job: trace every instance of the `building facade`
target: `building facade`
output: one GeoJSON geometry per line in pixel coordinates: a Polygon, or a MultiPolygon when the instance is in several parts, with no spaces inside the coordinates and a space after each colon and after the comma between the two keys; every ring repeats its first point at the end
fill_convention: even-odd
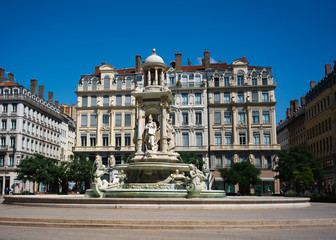
{"type": "Polygon", "coordinates": [[[21,159],[30,157],[37,153],[41,154],[47,157],[61,160],[61,127],[63,119],[59,109],[53,105],[53,93],[49,92],[48,97],[48,101],[44,100],[44,86],[39,86],[39,92],[37,95],[37,81],[32,78],[30,90],[19,84],[14,81],[13,74],[9,73],[7,78],[4,77],[4,70],[0,67],[0,116],[1,120],[0,137],[0,183],[1,193],[4,194],[5,188],[12,189],[16,192],[20,192],[24,190],[36,191],[41,189],[32,189],[33,184],[26,183],[16,180],[15,168],[19,163],[21,159]]]}
{"type": "MultiPolygon", "coordinates": [[[[263,193],[279,192],[279,183],[274,177],[273,166],[275,151],[280,149],[276,139],[275,99],[274,92],[276,85],[273,80],[272,69],[268,67],[250,66],[245,57],[237,60],[231,64],[221,63],[210,63],[210,53],[205,51],[202,65],[192,66],[189,60],[187,66],[181,66],[181,53],[176,53],[174,59],[164,73],[165,84],[171,89],[175,101],[171,107],[170,118],[175,130],[176,151],[193,151],[206,162],[204,167],[208,174],[209,188],[224,189],[224,185],[219,173],[216,169],[230,166],[233,161],[251,161],[254,165],[262,170],[261,178],[264,182],[254,190],[263,193]]],[[[95,74],[82,76],[76,92],[78,101],[77,112],[77,144],[74,151],[86,153],[88,157],[102,164],[109,166],[124,162],[130,154],[134,153],[135,147],[132,140],[135,127],[136,104],[130,93],[139,85],[143,84],[143,74],[141,70],[141,56],[136,56],[136,68],[116,70],[113,66],[103,63],[100,67],[96,67],[95,74]]],[[[227,192],[238,191],[232,186],[225,186],[227,192]]],[[[111,175],[107,174],[106,179],[111,175]]]]}

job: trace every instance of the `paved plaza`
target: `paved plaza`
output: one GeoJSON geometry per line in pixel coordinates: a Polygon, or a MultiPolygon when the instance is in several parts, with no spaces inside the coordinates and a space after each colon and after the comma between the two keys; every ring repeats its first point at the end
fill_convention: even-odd
{"type": "MultiPolygon", "coordinates": [[[[0,204],[0,217],[52,219],[69,219],[116,220],[163,221],[161,220],[176,221],[221,221],[226,220],[235,221],[259,220],[270,221],[274,220],[275,224],[283,220],[313,220],[320,221],[324,219],[335,219],[336,215],[336,204],[316,203],[311,203],[311,207],[304,208],[282,209],[251,209],[229,210],[189,210],[155,209],[117,209],[71,208],[47,207],[37,207],[23,206],[0,204]]],[[[95,229],[83,228],[79,229],[73,228],[37,227],[7,226],[0,225],[0,239],[100,239],[205,239],[306,239],[336,239],[336,227],[318,228],[312,228],[276,229],[232,231],[204,230],[198,230],[194,231],[186,230],[172,230],[130,229],[95,229]]]]}

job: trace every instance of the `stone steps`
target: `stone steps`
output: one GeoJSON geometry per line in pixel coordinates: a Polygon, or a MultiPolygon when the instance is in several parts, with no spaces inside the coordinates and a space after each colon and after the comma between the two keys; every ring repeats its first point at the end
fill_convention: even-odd
{"type": "Polygon", "coordinates": [[[160,220],[156,221],[152,220],[115,220],[83,219],[52,219],[42,218],[0,217],[0,225],[7,226],[43,227],[56,228],[70,228],[103,229],[119,229],[154,230],[214,230],[218,231],[227,230],[235,231],[248,230],[269,230],[292,229],[319,228],[336,228],[336,218],[322,219],[310,219],[288,220],[242,220],[204,221],[187,220],[165,221],[160,220]]]}

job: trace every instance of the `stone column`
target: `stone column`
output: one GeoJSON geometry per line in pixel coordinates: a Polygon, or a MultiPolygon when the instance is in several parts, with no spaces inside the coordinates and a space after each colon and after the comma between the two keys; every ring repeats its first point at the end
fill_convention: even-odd
{"type": "Polygon", "coordinates": [[[2,182],[3,180],[2,189],[2,196],[4,196],[5,184],[5,175],[3,175],[2,182]]]}
{"type": "Polygon", "coordinates": [[[151,77],[151,73],[149,69],[148,71],[148,79],[147,83],[148,85],[152,85],[151,77]]]}
{"type": "Polygon", "coordinates": [[[248,144],[253,144],[253,134],[251,126],[252,122],[252,112],[250,107],[247,107],[246,113],[247,119],[248,135],[248,144]]]}
{"type": "Polygon", "coordinates": [[[237,121],[237,111],[235,107],[232,107],[232,130],[233,144],[236,145],[238,144],[237,140],[238,138],[236,129],[237,121]]]}
{"type": "Polygon", "coordinates": [[[113,125],[113,119],[112,121],[113,117],[113,112],[111,112],[110,115],[110,120],[109,118],[110,122],[109,120],[110,130],[110,141],[108,145],[111,146],[113,146],[112,141],[113,143],[113,127],[112,123],[113,125]]]}
{"type": "Polygon", "coordinates": [[[96,146],[102,146],[102,139],[100,133],[101,126],[102,122],[102,116],[101,112],[97,111],[97,122],[96,126],[97,124],[96,137],[96,146]]]}
{"type": "Polygon", "coordinates": [[[277,143],[276,134],[276,122],[275,109],[273,106],[271,109],[271,117],[270,115],[271,119],[272,126],[271,130],[272,128],[271,137],[271,144],[275,144],[277,143]]]}
{"type": "Polygon", "coordinates": [[[165,85],[164,80],[164,74],[162,69],[161,71],[161,82],[160,83],[163,87],[165,85]]]}
{"type": "Polygon", "coordinates": [[[154,85],[158,85],[158,70],[159,69],[155,68],[155,78],[154,85]]]}
{"type": "Polygon", "coordinates": [[[142,136],[144,130],[145,120],[145,115],[143,109],[142,110],[143,105],[139,104],[138,105],[138,125],[137,142],[136,147],[137,153],[142,153],[142,145],[143,141],[142,136]]]}
{"type": "Polygon", "coordinates": [[[167,135],[167,111],[166,106],[167,108],[167,104],[166,102],[162,102],[161,105],[161,139],[161,151],[163,152],[167,152],[168,148],[167,135]]]}

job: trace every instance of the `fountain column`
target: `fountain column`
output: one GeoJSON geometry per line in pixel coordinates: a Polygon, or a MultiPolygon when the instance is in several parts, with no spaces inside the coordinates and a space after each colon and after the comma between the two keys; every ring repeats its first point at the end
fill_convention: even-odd
{"type": "Polygon", "coordinates": [[[161,146],[162,152],[167,152],[168,148],[167,135],[167,103],[165,102],[161,102],[161,119],[162,117],[161,124],[161,146]]]}
{"type": "Polygon", "coordinates": [[[144,112],[142,108],[143,106],[142,104],[138,104],[138,124],[137,141],[137,151],[138,153],[142,153],[142,145],[143,141],[142,136],[144,129],[145,121],[145,117],[144,112]]]}

